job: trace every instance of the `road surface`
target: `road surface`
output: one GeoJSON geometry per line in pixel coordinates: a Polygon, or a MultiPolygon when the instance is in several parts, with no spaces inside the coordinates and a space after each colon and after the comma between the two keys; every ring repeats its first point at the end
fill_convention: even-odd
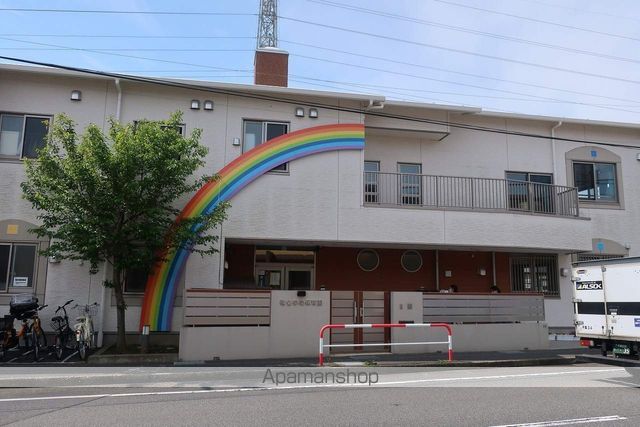
{"type": "Polygon", "coordinates": [[[628,368],[596,364],[564,366],[493,368],[366,368],[359,366],[344,368],[271,368],[221,368],[199,367],[117,368],[85,367],[22,367],[0,368],[0,425],[30,426],[179,425],[286,425],[398,425],[483,426],[514,425],[543,426],[560,425],[629,426],[640,425],[640,391],[636,385],[640,376],[628,368]],[[347,368],[352,375],[361,374],[361,379],[369,378],[369,384],[304,382],[317,373],[316,380],[347,373],[347,368]],[[282,382],[288,376],[301,382],[282,382]]]}

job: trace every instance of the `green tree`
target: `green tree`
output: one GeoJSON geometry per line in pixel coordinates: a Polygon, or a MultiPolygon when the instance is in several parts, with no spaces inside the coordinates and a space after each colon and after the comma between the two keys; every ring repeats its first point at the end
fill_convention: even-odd
{"type": "Polygon", "coordinates": [[[113,289],[117,304],[117,347],[119,351],[126,351],[124,286],[128,269],[150,269],[160,258],[163,248],[174,249],[184,247],[203,256],[216,252],[217,235],[212,231],[225,219],[226,204],[222,204],[211,213],[175,222],[181,197],[196,191],[203,183],[216,177],[194,175],[203,165],[208,149],[200,144],[201,130],[195,129],[186,138],[178,131],[183,115],[178,111],[165,121],[140,121],[134,124],[123,125],[112,119],[106,134],[96,125],[90,124],[81,136],[76,133],[74,121],[64,115],[56,116],[46,144],[35,159],[26,161],[26,181],[21,184],[23,196],[38,212],[39,226],[32,231],[39,236],[50,237],[51,243],[43,255],[63,259],[87,261],[93,274],[103,263],[111,265],[112,277],[103,284],[113,289]]]}

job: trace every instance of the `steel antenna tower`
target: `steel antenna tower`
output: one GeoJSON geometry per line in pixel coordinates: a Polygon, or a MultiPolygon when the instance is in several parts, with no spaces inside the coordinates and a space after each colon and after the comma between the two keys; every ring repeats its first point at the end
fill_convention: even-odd
{"type": "Polygon", "coordinates": [[[260,9],[258,30],[257,45],[258,48],[271,47],[277,47],[277,0],[260,0],[260,9]]]}

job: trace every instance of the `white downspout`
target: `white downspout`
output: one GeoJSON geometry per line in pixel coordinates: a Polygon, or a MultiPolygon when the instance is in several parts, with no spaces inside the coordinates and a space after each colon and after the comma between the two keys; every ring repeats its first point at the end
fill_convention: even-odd
{"type": "MultiPolygon", "coordinates": [[[[103,266],[102,279],[102,288],[100,306],[100,327],[97,339],[97,346],[102,348],[103,344],[105,323],[106,305],[111,302],[108,294],[107,289],[104,285],[104,283],[107,278],[107,266],[106,262],[103,266]]],[[[114,80],[117,93],[117,99],[115,117],[116,121],[120,123],[121,115],[122,91],[119,78],[114,80]]]]}
{"type": "Polygon", "coordinates": [[[558,121],[551,129],[551,136],[552,164],[552,170],[554,178],[554,184],[557,184],[556,156],[555,143],[555,130],[561,126],[562,126],[563,122],[562,121],[558,121]]]}

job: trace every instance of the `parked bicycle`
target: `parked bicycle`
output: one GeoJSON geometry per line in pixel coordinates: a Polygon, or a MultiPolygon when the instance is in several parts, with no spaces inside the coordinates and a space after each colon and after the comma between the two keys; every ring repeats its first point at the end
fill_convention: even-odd
{"type": "Polygon", "coordinates": [[[61,360],[64,354],[64,350],[76,348],[77,344],[75,338],[75,331],[71,329],[67,312],[65,307],[75,300],[70,300],[56,309],[55,314],[58,314],[61,310],[64,315],[52,317],[50,324],[55,333],[54,346],[55,355],[58,360],[61,360]]]}
{"type": "Polygon", "coordinates": [[[2,321],[2,325],[0,328],[1,340],[2,344],[1,348],[2,354],[0,357],[0,361],[5,361],[7,356],[10,349],[17,347],[19,343],[19,339],[17,335],[16,329],[14,327],[14,317],[10,315],[5,315],[0,321],[2,321]]]}
{"type": "Polygon", "coordinates": [[[75,305],[79,312],[75,322],[79,322],[74,327],[80,360],[86,360],[90,349],[96,347],[94,330],[93,325],[93,318],[97,313],[98,303],[94,302],[93,304],[83,305],[75,305]]]}
{"type": "Polygon", "coordinates": [[[39,306],[37,298],[30,294],[19,294],[12,297],[10,303],[10,314],[14,317],[22,322],[20,331],[16,335],[18,339],[23,338],[26,347],[32,349],[34,360],[38,362],[42,350],[46,349],[47,345],[46,337],[42,327],[38,312],[48,306],[46,305],[39,306]]]}

